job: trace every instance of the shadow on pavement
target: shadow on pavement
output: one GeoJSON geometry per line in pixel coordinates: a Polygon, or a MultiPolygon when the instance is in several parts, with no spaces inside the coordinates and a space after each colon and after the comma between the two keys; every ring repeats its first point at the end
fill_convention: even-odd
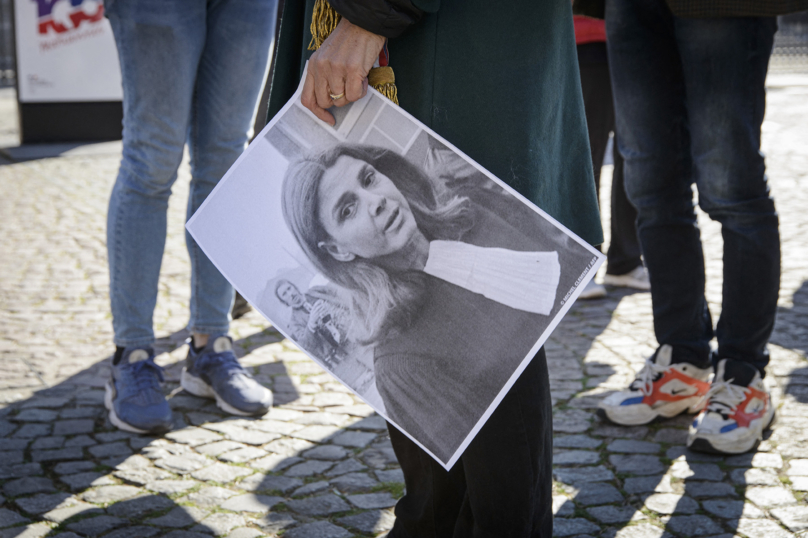
{"type": "Polygon", "coordinates": [[[0,425],[0,538],[76,537],[135,538],[164,536],[171,538],[200,538],[212,535],[253,538],[286,530],[285,536],[345,536],[352,535],[342,527],[354,529],[362,536],[371,536],[392,526],[392,515],[384,511],[401,493],[403,479],[388,441],[384,421],[367,407],[332,401],[327,413],[310,403],[294,404],[302,399],[286,365],[301,376],[327,375],[298,351],[281,343],[282,336],[270,328],[234,342],[241,361],[259,381],[273,388],[277,406],[262,418],[227,417],[212,401],[186,394],[177,384],[183,364],[185,330],[157,340],[155,347],[166,374],[164,389],[174,412],[174,430],[158,438],[120,431],[110,424],[104,404],[104,390],[111,357],[2,411],[0,425]],[[338,417],[349,417],[348,423],[337,428],[338,417]],[[370,444],[383,432],[381,443],[370,444]],[[368,468],[374,471],[376,479],[369,477],[368,468]]]}

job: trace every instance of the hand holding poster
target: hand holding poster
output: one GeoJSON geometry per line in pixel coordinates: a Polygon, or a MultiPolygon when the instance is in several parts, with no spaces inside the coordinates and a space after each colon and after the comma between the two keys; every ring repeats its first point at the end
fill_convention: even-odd
{"type": "Polygon", "coordinates": [[[602,255],[399,108],[373,91],[353,104],[331,110],[337,120],[334,128],[320,121],[300,104],[300,90],[246,150],[186,227],[224,276],[278,329],[448,469],[456,461],[602,263],[602,255]]]}

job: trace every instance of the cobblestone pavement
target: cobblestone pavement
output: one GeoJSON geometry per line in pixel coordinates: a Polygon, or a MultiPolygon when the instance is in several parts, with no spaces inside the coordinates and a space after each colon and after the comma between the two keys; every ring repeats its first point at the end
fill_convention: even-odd
{"type": "MultiPolygon", "coordinates": [[[[286,538],[329,538],[384,535],[393,522],[392,507],[404,488],[383,421],[253,313],[234,323],[233,332],[243,364],[275,392],[277,406],[259,421],[226,417],[208,401],[191,396],[177,388],[184,357],[189,283],[182,224],[189,169],[182,168],[170,209],[169,233],[155,322],[160,337],[158,362],[167,368],[166,392],[177,417],[174,430],[160,439],[117,432],[106,419],[102,391],[112,351],[104,238],[106,203],[119,160],[119,143],[75,148],[57,157],[11,163],[41,150],[26,148],[0,150],[0,491],[0,538],[57,536],[154,537],[188,538],[218,535],[239,538],[282,535],[286,538]]],[[[595,404],[608,392],[625,386],[655,347],[649,294],[610,289],[608,299],[577,303],[547,344],[554,402],[556,535],[650,538],[665,536],[745,536],[749,538],[808,536],[808,360],[808,78],[778,76],[770,84],[764,143],[783,236],[783,279],[768,380],[779,407],[779,420],[758,453],[726,458],[693,454],[684,449],[688,416],[644,427],[622,428],[601,423],[594,415],[595,404]]],[[[708,292],[713,314],[719,314],[721,289],[720,227],[702,218],[709,277],[708,292]]]]}

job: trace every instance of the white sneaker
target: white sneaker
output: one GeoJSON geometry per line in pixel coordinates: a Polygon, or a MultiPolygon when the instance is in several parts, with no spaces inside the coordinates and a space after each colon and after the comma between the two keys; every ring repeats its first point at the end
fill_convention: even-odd
{"type": "Polygon", "coordinates": [[[707,406],[695,420],[690,427],[687,445],[694,451],[724,454],[738,454],[746,452],[758,446],[762,439],[763,431],[771,425],[774,419],[775,411],[769,394],[757,369],[750,364],[731,359],[722,359],[718,365],[716,375],[706,396],[707,406]]]}
{"type": "Polygon", "coordinates": [[[607,273],[604,277],[604,284],[619,287],[626,287],[646,291],[650,290],[651,286],[647,269],[642,265],[629,272],[621,275],[612,275],[607,273]]]}
{"type": "Polygon", "coordinates": [[[585,300],[602,298],[606,296],[606,290],[604,286],[596,283],[593,279],[588,282],[579,296],[579,299],[585,300]]]}

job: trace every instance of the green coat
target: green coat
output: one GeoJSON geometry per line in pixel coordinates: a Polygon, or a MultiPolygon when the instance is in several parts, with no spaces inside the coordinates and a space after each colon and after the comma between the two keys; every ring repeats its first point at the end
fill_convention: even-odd
{"type": "MultiPolygon", "coordinates": [[[[400,104],[403,108],[591,244],[601,244],[602,235],[580,86],[570,0],[512,0],[504,3],[479,0],[421,0],[415,3],[428,14],[401,36],[389,40],[390,65],[394,69],[400,104]]],[[[267,116],[273,117],[295,92],[310,51],[306,50],[311,37],[309,29],[314,0],[286,0],[281,22],[267,116]]]]}

